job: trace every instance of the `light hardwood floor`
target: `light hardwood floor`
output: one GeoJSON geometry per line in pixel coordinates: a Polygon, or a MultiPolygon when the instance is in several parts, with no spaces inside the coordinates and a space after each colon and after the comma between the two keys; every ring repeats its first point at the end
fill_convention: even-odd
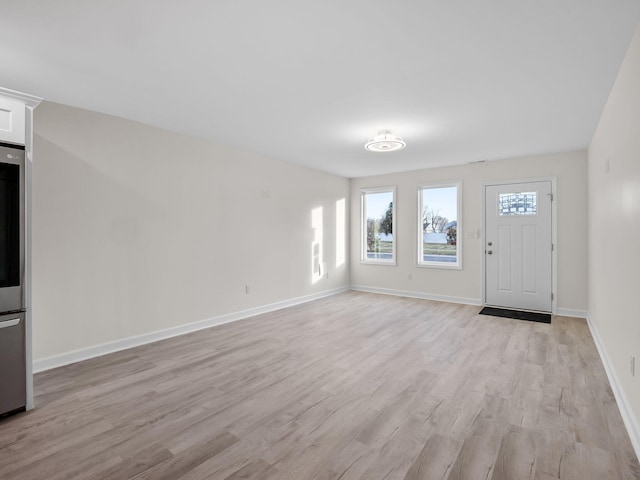
{"type": "Polygon", "coordinates": [[[36,410],[0,421],[0,478],[16,480],[101,479],[300,479],[540,479],[640,479],[640,470],[585,320],[555,316],[551,325],[477,315],[477,307],[354,292],[347,293],[38,374],[35,379],[36,410]]]}

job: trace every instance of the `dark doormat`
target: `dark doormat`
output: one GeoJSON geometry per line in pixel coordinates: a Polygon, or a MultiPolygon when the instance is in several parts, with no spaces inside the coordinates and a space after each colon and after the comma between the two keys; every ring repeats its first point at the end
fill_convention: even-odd
{"type": "Polygon", "coordinates": [[[478,314],[523,320],[545,323],[551,324],[551,314],[522,311],[507,309],[488,307],[484,307],[478,314]]]}

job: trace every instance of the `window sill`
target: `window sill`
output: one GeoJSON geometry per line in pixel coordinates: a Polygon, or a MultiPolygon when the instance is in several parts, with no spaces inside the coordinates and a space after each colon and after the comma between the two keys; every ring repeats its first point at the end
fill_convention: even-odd
{"type": "Polygon", "coordinates": [[[450,270],[462,270],[462,265],[459,263],[435,262],[428,263],[417,263],[416,267],[421,268],[447,269],[450,270]]]}
{"type": "Polygon", "coordinates": [[[360,260],[360,264],[365,265],[373,265],[392,266],[396,266],[398,263],[394,260],[360,260]]]}

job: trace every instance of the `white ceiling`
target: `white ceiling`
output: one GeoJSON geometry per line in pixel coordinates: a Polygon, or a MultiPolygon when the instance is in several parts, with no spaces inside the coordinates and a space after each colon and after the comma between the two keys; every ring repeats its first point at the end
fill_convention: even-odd
{"type": "Polygon", "coordinates": [[[104,2],[81,0],[26,0],[11,2],[4,0],[0,8],[0,86],[44,97],[52,101],[116,115],[349,177],[587,148],[640,16],[640,1],[634,0],[457,0],[320,0],[115,0],[104,2]],[[363,148],[366,139],[385,127],[391,129],[408,143],[405,150],[385,154],[366,152],[363,148]]]}

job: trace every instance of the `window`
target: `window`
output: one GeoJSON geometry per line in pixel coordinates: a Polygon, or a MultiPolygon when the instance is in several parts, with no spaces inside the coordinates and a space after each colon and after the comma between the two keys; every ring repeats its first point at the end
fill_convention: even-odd
{"type": "Polygon", "coordinates": [[[499,203],[499,216],[524,215],[537,215],[537,192],[524,192],[520,193],[500,193],[498,201],[499,203]]]}
{"type": "Polygon", "coordinates": [[[367,263],[386,264],[395,265],[395,253],[396,247],[395,236],[395,187],[382,188],[361,190],[361,261],[367,263]]]}
{"type": "Polygon", "coordinates": [[[460,186],[459,182],[441,185],[421,186],[418,190],[418,265],[443,268],[461,268],[461,261],[460,186]]]}

